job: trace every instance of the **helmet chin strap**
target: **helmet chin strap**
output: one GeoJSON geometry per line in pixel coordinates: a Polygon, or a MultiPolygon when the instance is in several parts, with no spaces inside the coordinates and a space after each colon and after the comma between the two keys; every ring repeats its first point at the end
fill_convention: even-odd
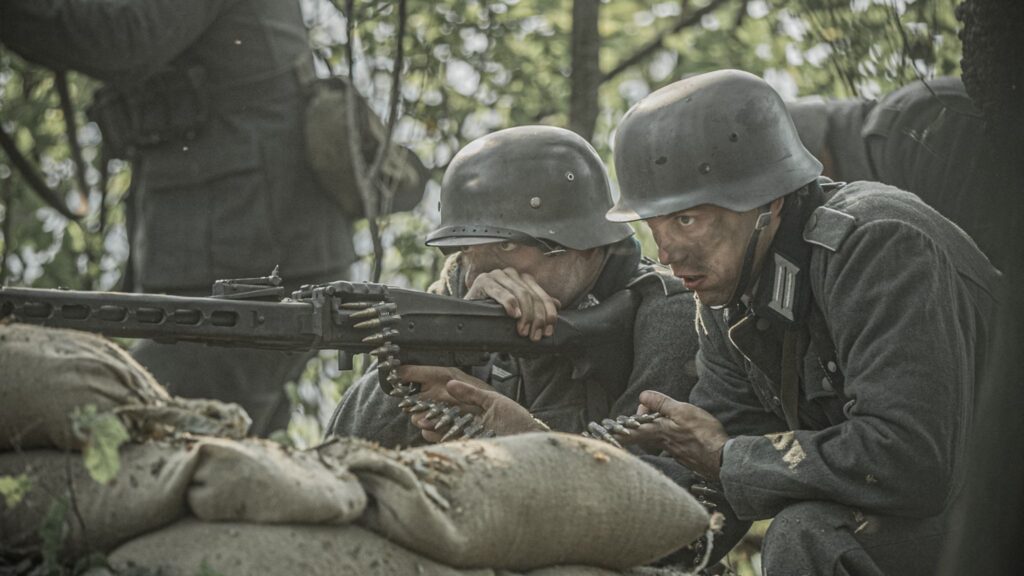
{"type": "Polygon", "coordinates": [[[749,287],[752,275],[757,245],[762,231],[767,228],[771,221],[770,203],[762,206],[761,211],[758,215],[751,236],[748,241],[743,261],[739,280],[729,300],[722,308],[727,308],[736,305],[740,300],[749,287]]]}

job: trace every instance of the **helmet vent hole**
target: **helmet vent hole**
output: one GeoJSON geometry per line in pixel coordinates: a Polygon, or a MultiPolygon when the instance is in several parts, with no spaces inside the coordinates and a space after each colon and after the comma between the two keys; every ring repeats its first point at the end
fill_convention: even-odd
{"type": "Polygon", "coordinates": [[[734,132],[730,134],[729,139],[732,142],[736,142],[740,139],[739,138],[738,134],[734,132]]]}
{"type": "Polygon", "coordinates": [[[709,163],[705,162],[700,164],[698,169],[699,169],[700,174],[705,175],[710,173],[711,171],[711,167],[709,163]]]}
{"type": "Polygon", "coordinates": [[[571,182],[575,180],[575,176],[573,172],[572,171],[568,171],[565,176],[567,180],[571,182]]]}
{"type": "Polygon", "coordinates": [[[661,156],[655,160],[655,164],[660,165],[664,165],[667,161],[667,157],[665,156],[661,156]]]}

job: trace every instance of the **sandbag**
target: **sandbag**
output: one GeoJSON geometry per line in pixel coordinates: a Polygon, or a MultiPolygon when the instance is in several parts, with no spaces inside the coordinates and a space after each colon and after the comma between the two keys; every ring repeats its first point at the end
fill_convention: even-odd
{"type": "Polygon", "coordinates": [[[183,433],[243,438],[252,421],[239,405],[204,399],[189,399],[173,397],[140,365],[120,347],[102,337],[81,331],[50,328],[15,323],[0,325],[0,433],[0,451],[48,448],[75,450],[82,448],[85,438],[77,437],[72,431],[71,417],[76,409],[91,405],[100,413],[115,413],[136,440],[156,439],[183,433]]]}
{"type": "Polygon", "coordinates": [[[315,453],[287,450],[277,443],[252,439],[242,442],[223,439],[209,438],[203,440],[200,447],[201,457],[188,492],[188,504],[195,516],[206,521],[233,520],[267,523],[341,524],[350,522],[361,514],[366,504],[366,495],[358,481],[343,465],[327,466],[318,460],[315,453]]]}
{"type": "Polygon", "coordinates": [[[64,499],[63,524],[67,527],[66,550],[70,555],[91,551],[106,551],[125,541],[190,514],[206,520],[236,520],[267,523],[344,524],[360,516],[366,504],[366,495],[358,481],[342,464],[327,465],[318,461],[315,453],[288,450],[272,442],[255,439],[242,441],[197,437],[172,443],[155,441],[126,445],[119,451],[120,471],[109,484],[98,484],[86,471],[81,454],[43,450],[0,454],[0,476],[27,475],[31,488],[25,500],[9,508],[0,500],[0,548],[30,551],[40,548],[39,530],[54,502],[64,499]]]}
{"type": "Polygon", "coordinates": [[[168,393],[122,349],[100,336],[79,331],[56,329],[14,323],[0,325],[0,413],[0,452],[12,449],[56,448],[62,450],[80,448],[81,442],[72,434],[69,417],[75,408],[91,404],[102,412],[124,405],[155,404],[171,400],[168,393]]]}
{"type": "Polygon", "coordinates": [[[349,439],[339,439],[320,447],[321,457],[343,461],[359,478],[371,500],[360,522],[378,533],[428,557],[458,567],[485,567],[524,570],[553,565],[576,564],[618,569],[645,564],[662,557],[703,535],[710,521],[704,508],[687,492],[658,471],[624,451],[592,439],[559,433],[533,433],[486,440],[469,440],[394,452],[349,439]]]}
{"type": "Polygon", "coordinates": [[[431,560],[405,549],[370,531],[355,525],[337,526],[280,525],[233,523],[207,523],[188,518],[164,529],[138,538],[121,546],[109,556],[110,565],[119,570],[142,568],[158,572],[163,576],[191,576],[214,573],[223,576],[277,576],[291,574],[310,576],[517,576],[509,573],[486,569],[476,570],[459,570],[431,560]]]}
{"type": "Polygon", "coordinates": [[[184,519],[172,525],[125,543],[109,555],[110,565],[121,573],[137,570],[143,573],[158,573],[162,576],[192,576],[205,573],[226,576],[278,576],[284,574],[301,574],[305,576],[646,576],[687,576],[687,573],[661,568],[635,568],[623,572],[585,566],[551,566],[524,573],[495,569],[457,569],[421,556],[359,526],[266,525],[239,523],[207,523],[192,519],[184,519]]]}
{"type": "Polygon", "coordinates": [[[198,459],[197,446],[153,442],[143,445],[126,445],[120,451],[120,471],[110,484],[102,485],[91,478],[85,468],[81,454],[44,450],[0,454],[0,476],[28,475],[30,490],[21,502],[9,508],[0,498],[0,547],[13,550],[34,551],[41,545],[39,530],[52,506],[63,499],[63,512],[60,517],[65,537],[62,552],[68,556],[78,556],[91,551],[108,551],[115,546],[136,536],[171,523],[187,514],[185,495],[198,459]]]}
{"type": "Polygon", "coordinates": [[[666,567],[638,567],[622,571],[615,571],[589,566],[554,566],[531,570],[522,576],[694,576],[692,572],[688,572],[666,567]]]}

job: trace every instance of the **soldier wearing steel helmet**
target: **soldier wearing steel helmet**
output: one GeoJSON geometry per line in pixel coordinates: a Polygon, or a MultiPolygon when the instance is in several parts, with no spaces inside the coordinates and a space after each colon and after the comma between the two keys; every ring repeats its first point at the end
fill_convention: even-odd
{"type": "MultiPolygon", "coordinates": [[[[495,354],[488,365],[469,374],[454,368],[403,366],[398,373],[404,381],[421,384],[421,396],[475,408],[488,428],[502,434],[543,429],[582,433],[588,423],[634,410],[640,390],[653,387],[684,399],[695,381],[696,335],[676,329],[673,318],[694,315],[693,296],[678,282],[641,257],[639,245],[629,225],[607,221],[604,216],[612,204],[607,172],[598,155],[584,139],[567,130],[542,125],[504,129],[471,142],[454,157],[442,181],[440,227],[428,236],[426,242],[451,253],[434,291],[470,299],[495,299],[516,319],[520,336],[537,339],[548,333],[559,310],[593,306],[625,288],[638,291],[642,299],[636,315],[632,350],[622,350],[620,362],[632,364],[628,378],[608,384],[573,377],[572,361],[562,357],[520,358],[495,354]]],[[[445,431],[420,415],[412,422],[379,387],[373,370],[345,394],[329,426],[328,434],[366,437],[392,447],[439,440],[445,431]]]]}
{"type": "Polygon", "coordinates": [[[964,447],[970,434],[975,385],[985,362],[999,274],[966,234],[910,193],[870,181],[838,186],[819,178],[821,165],[801,144],[781,98],[764,81],[748,73],[726,70],[695,76],[652,93],[627,112],[616,132],[614,154],[622,197],[608,215],[612,221],[644,220],[653,232],[662,261],[698,295],[699,380],[687,403],[653,390],[641,393],[639,410],[663,415],[619,440],[661,446],[682,465],[705,480],[723,505],[745,521],[775,517],[764,539],[762,560],[765,574],[932,574],[952,503],[957,499],[965,472],[964,447]]]}

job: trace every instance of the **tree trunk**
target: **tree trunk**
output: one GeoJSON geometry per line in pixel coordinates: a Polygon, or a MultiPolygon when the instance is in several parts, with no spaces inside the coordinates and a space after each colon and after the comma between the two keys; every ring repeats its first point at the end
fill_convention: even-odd
{"type": "Polygon", "coordinates": [[[573,0],[573,21],[571,45],[571,90],[569,114],[569,128],[589,141],[592,138],[599,109],[598,100],[598,90],[602,80],[599,58],[600,38],[598,26],[600,0],[573,0]]]}

